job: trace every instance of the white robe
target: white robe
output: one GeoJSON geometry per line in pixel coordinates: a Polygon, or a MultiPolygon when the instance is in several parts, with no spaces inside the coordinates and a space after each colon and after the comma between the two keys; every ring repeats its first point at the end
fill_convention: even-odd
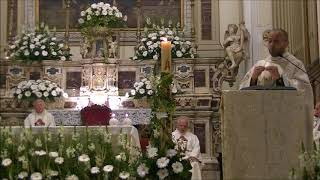
{"type": "Polygon", "coordinates": [[[314,115],[313,130],[313,139],[316,143],[317,145],[319,144],[320,134],[320,126],[319,128],[320,124],[320,117],[315,117],[314,115]]]}
{"type": "Polygon", "coordinates": [[[40,119],[44,122],[46,127],[48,126],[53,127],[51,126],[56,126],[55,124],[54,117],[53,115],[45,110],[41,113],[37,113],[34,111],[28,115],[26,119],[24,121],[24,125],[25,127],[29,127],[31,126],[33,127],[37,125],[35,123],[40,119]]]}
{"type": "MultiPolygon", "coordinates": [[[[172,138],[175,143],[176,143],[181,136],[183,136],[187,139],[186,156],[185,158],[194,157],[200,160],[200,155],[201,155],[200,151],[200,147],[198,137],[189,131],[184,134],[181,134],[178,130],[174,130],[176,131],[172,132],[172,138]]],[[[191,162],[192,170],[192,175],[191,179],[194,180],[201,180],[201,173],[200,164],[197,162],[191,162]]]]}
{"type": "Polygon", "coordinates": [[[240,87],[240,89],[245,87],[249,87],[250,85],[251,78],[253,71],[256,66],[264,66],[268,63],[276,64],[280,66],[283,71],[282,76],[283,81],[285,86],[289,87],[293,87],[297,89],[298,90],[303,90],[305,93],[306,104],[307,104],[310,112],[311,112],[313,105],[313,94],[312,87],[309,80],[308,75],[293,65],[291,64],[292,63],[298,66],[300,68],[306,71],[304,66],[302,62],[296,58],[291,54],[288,52],[283,53],[283,57],[287,58],[291,63],[289,63],[287,60],[281,57],[274,57],[270,56],[263,60],[258,61],[246,74],[241,82],[240,87]]]}

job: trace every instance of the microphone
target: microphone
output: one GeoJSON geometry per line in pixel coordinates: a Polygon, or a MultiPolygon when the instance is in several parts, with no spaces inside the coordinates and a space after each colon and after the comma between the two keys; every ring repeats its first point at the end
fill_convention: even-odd
{"type": "MultiPolygon", "coordinates": [[[[309,76],[307,72],[303,69],[299,67],[299,66],[292,62],[287,58],[285,57],[281,54],[278,56],[284,59],[288,62],[293,65],[308,76],[309,76]]],[[[320,81],[319,81],[316,79],[314,79],[314,81],[320,83],[320,81]]]]}

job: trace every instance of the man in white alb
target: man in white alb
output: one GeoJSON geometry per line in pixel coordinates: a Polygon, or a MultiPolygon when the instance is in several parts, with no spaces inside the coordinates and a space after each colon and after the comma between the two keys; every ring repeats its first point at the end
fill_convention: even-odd
{"type": "Polygon", "coordinates": [[[270,56],[263,60],[258,61],[246,74],[240,84],[240,89],[251,86],[255,86],[258,82],[258,78],[263,71],[269,71],[272,79],[278,87],[279,86],[293,87],[299,90],[303,90],[305,94],[305,101],[308,106],[310,113],[313,108],[313,94],[312,87],[309,80],[308,75],[304,72],[305,68],[302,62],[296,58],[286,50],[289,44],[288,37],[288,33],[281,29],[274,29],[270,31],[268,38],[267,47],[269,51],[270,56]]]}
{"type": "Polygon", "coordinates": [[[200,160],[200,147],[198,137],[189,131],[188,126],[188,122],[189,118],[185,116],[179,116],[177,120],[177,129],[173,132],[172,133],[172,138],[174,143],[177,144],[185,144],[186,147],[185,147],[181,149],[185,149],[186,156],[184,158],[189,159],[192,167],[192,180],[201,180],[200,160]]]}
{"type": "Polygon", "coordinates": [[[313,131],[313,138],[316,143],[319,144],[320,134],[320,101],[316,103],[314,111],[314,116],[313,131]]]}
{"type": "Polygon", "coordinates": [[[38,99],[33,102],[34,109],[33,112],[28,115],[24,122],[25,127],[42,126],[48,127],[49,126],[55,126],[55,123],[53,115],[45,110],[45,103],[42,99],[38,99]]]}

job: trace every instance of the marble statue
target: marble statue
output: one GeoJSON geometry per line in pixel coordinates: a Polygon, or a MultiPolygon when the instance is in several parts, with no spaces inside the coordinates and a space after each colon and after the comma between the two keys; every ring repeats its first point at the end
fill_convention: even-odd
{"type": "Polygon", "coordinates": [[[244,22],[243,22],[239,24],[239,28],[236,24],[230,24],[228,25],[228,29],[225,33],[223,45],[225,49],[227,56],[226,58],[230,60],[232,63],[229,69],[232,69],[238,67],[241,62],[246,58],[245,47],[248,43],[247,43],[249,36],[249,34],[245,26],[244,22]]]}

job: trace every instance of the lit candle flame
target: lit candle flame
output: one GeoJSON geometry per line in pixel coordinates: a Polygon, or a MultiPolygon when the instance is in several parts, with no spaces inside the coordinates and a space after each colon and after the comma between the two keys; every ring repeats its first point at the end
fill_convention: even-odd
{"type": "Polygon", "coordinates": [[[112,112],[112,118],[116,117],[115,116],[114,112],[113,114],[112,112]]]}
{"type": "Polygon", "coordinates": [[[127,113],[125,114],[126,118],[128,118],[128,114],[127,113]]]}

